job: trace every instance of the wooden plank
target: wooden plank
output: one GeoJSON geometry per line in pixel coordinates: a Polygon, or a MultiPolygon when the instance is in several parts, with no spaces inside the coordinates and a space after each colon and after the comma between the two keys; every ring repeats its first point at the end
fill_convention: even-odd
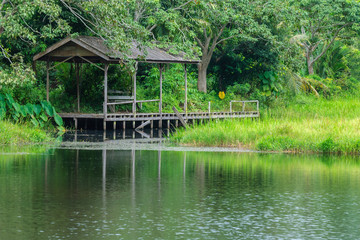
{"type": "Polygon", "coordinates": [[[132,101],[121,101],[117,102],[107,103],[108,107],[110,105],[116,105],[127,104],[131,104],[134,102],[132,101]]]}
{"type": "Polygon", "coordinates": [[[108,96],[108,100],[131,100],[135,98],[132,96],[108,96]]]}
{"type": "MultiPolygon", "coordinates": [[[[107,111],[107,95],[108,79],[108,69],[109,65],[107,62],[104,67],[104,100],[103,109],[104,119],[106,119],[107,111]]],[[[104,132],[106,129],[106,123],[104,120],[104,132]]]]}
{"type": "Polygon", "coordinates": [[[137,129],[141,129],[145,127],[146,126],[152,122],[149,120],[147,120],[147,121],[141,124],[141,125],[136,128],[137,129]]]}
{"type": "Polygon", "coordinates": [[[48,48],[43,52],[37,54],[33,57],[33,61],[36,61],[50,52],[65,44],[70,41],[71,41],[71,37],[68,37],[54,44],[48,48]]]}
{"type": "Polygon", "coordinates": [[[159,78],[160,82],[160,94],[159,109],[160,117],[159,124],[159,128],[162,128],[162,76],[163,78],[162,73],[162,64],[159,65],[160,78],[159,76],[160,80],[159,78]]]}
{"type": "Polygon", "coordinates": [[[55,50],[47,54],[47,56],[56,57],[60,57],[75,56],[75,55],[79,56],[94,57],[94,56],[98,57],[99,56],[85,49],[74,43],[70,42],[63,46],[62,46],[55,50]]]}
{"type": "Polygon", "coordinates": [[[186,128],[187,126],[186,122],[184,120],[178,111],[174,106],[173,108],[172,108],[176,115],[179,119],[183,126],[186,128]]]}
{"type": "Polygon", "coordinates": [[[187,111],[187,68],[186,64],[184,64],[184,68],[185,74],[184,72],[185,84],[185,94],[184,107],[185,117],[186,119],[187,111]]]}
{"type": "Polygon", "coordinates": [[[150,136],[144,132],[137,129],[134,130],[141,135],[146,138],[150,138],[150,136]]]}
{"type": "Polygon", "coordinates": [[[79,69],[79,63],[75,63],[76,77],[77,93],[77,111],[80,112],[80,84],[79,69]]]}
{"type": "Polygon", "coordinates": [[[47,61],[46,72],[47,75],[46,80],[46,98],[48,102],[49,100],[49,84],[50,86],[49,81],[49,67],[50,63],[51,62],[47,61]]]}
{"type": "Polygon", "coordinates": [[[55,65],[49,68],[50,70],[65,62],[73,58],[75,56],[71,56],[69,57],[55,65]]]}
{"type": "Polygon", "coordinates": [[[153,99],[149,100],[137,100],[137,103],[141,103],[150,102],[156,102],[160,100],[158,99],[153,99]]]}
{"type": "Polygon", "coordinates": [[[133,76],[133,85],[134,83],[133,90],[133,107],[132,105],[133,114],[136,114],[136,87],[137,89],[136,83],[136,79],[137,69],[138,63],[136,61],[135,65],[135,68],[133,76]]]}
{"type": "Polygon", "coordinates": [[[81,56],[76,56],[78,57],[92,65],[96,67],[101,70],[105,71],[105,69],[99,66],[87,59],[81,56]]]}

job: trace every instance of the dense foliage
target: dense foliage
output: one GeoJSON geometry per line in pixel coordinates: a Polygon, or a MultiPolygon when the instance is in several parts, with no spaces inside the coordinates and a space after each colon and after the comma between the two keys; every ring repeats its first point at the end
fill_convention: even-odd
{"type": "MultiPolygon", "coordinates": [[[[358,39],[360,13],[359,2],[354,0],[303,0],[299,1],[259,0],[198,0],[180,1],[148,0],[144,1],[136,0],[89,1],[81,0],[48,0],[44,1],[4,0],[0,6],[0,93],[11,95],[20,106],[31,104],[39,105],[44,99],[46,75],[43,64],[38,64],[35,75],[31,67],[31,59],[34,54],[43,51],[46,47],[70,34],[91,35],[101,37],[112,47],[125,52],[125,61],[119,65],[109,67],[109,88],[129,93],[132,91],[131,75],[133,70],[133,61],[126,61],[126,53],[132,41],[166,48],[171,53],[182,53],[189,57],[199,57],[203,62],[197,66],[188,66],[188,74],[189,110],[206,110],[210,101],[212,109],[222,110],[228,108],[230,99],[257,99],[267,106],[289,102],[296,94],[307,94],[327,98],[357,92],[357,87],[360,79],[359,62],[360,55],[358,39]],[[222,101],[218,95],[220,91],[225,91],[225,97],[222,101]]],[[[66,63],[58,66],[50,72],[51,86],[50,100],[58,111],[76,111],[76,86],[74,65],[66,63]]],[[[81,68],[81,110],[87,112],[102,112],[103,72],[93,66],[84,64],[81,68]]],[[[164,95],[164,111],[171,111],[172,105],[182,109],[184,105],[184,66],[174,64],[165,66],[163,87],[164,95]]],[[[137,99],[156,99],[159,95],[159,71],[157,65],[139,64],[137,99]]],[[[141,111],[157,111],[156,103],[146,103],[141,111]]],[[[118,111],[129,111],[131,107],[123,106],[118,111]]]]}

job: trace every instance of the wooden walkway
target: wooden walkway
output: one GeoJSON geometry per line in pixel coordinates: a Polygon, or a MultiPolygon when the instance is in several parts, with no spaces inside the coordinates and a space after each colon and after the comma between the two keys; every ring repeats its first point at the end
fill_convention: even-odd
{"type": "Polygon", "coordinates": [[[104,121],[104,130],[106,130],[106,122],[114,122],[114,130],[116,127],[116,123],[122,124],[124,130],[126,127],[126,122],[132,122],[133,129],[135,129],[135,126],[144,125],[143,127],[149,124],[151,128],[154,128],[154,122],[157,122],[160,129],[161,128],[167,125],[167,128],[170,128],[170,122],[176,127],[179,125],[179,121],[183,120],[187,122],[193,122],[197,120],[226,119],[235,118],[239,119],[246,118],[258,118],[260,115],[259,110],[259,106],[258,101],[235,101],[238,102],[251,102],[256,103],[256,111],[245,111],[245,107],[243,107],[243,111],[215,112],[207,111],[209,112],[192,112],[186,113],[182,112],[177,114],[175,113],[118,113],[96,114],[78,113],[59,113],[60,116],[65,119],[73,119],[75,122],[75,127],[77,130],[77,123],[78,119],[98,119],[104,121]]]}

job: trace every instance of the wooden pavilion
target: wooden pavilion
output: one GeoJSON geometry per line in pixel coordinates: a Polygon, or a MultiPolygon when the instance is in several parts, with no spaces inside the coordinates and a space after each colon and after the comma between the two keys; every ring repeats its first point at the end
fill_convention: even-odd
{"type": "Polygon", "coordinates": [[[59,113],[62,118],[71,118],[75,120],[75,128],[77,128],[77,119],[103,119],[104,125],[104,130],[106,130],[106,122],[114,122],[114,128],[116,128],[116,122],[122,122],[125,129],[125,121],[132,121],[135,129],[135,122],[141,122],[142,127],[149,123],[153,128],[153,122],[157,120],[161,129],[164,119],[170,126],[170,120],[195,119],[223,118],[228,117],[259,117],[257,101],[257,111],[245,112],[245,102],[243,102],[243,111],[239,112],[235,112],[219,113],[211,113],[209,108],[209,112],[205,113],[187,113],[187,64],[198,64],[201,60],[187,59],[182,56],[169,54],[165,50],[157,48],[141,47],[134,42],[126,59],[135,60],[135,70],[132,77],[133,81],[133,91],[131,96],[120,95],[119,91],[108,89],[108,72],[109,64],[118,64],[124,61],[124,56],[121,52],[109,48],[101,38],[86,36],[79,36],[77,37],[68,37],[56,43],[48,48],[43,52],[39,53],[33,57],[33,61],[43,61],[47,62],[46,67],[47,76],[46,83],[47,100],[49,101],[50,82],[50,76],[49,71],[64,62],[75,63],[77,94],[77,113],[59,113]],[[79,74],[80,64],[89,63],[104,71],[104,89],[103,114],[85,114],[80,112],[80,76],[79,74]],[[179,63],[184,64],[185,92],[184,113],[162,113],[162,99],[163,65],[168,63],[179,63]],[[136,73],[138,62],[154,63],[159,64],[160,76],[160,94],[159,99],[145,100],[138,100],[136,96],[136,73]],[[156,102],[159,101],[159,113],[136,113],[137,104],[141,104],[145,102],[156,102]],[[114,110],[114,106],[121,104],[132,104],[132,113],[122,113],[108,112],[108,108],[114,110]],[[51,62],[57,62],[57,64],[51,66],[51,62]]]}

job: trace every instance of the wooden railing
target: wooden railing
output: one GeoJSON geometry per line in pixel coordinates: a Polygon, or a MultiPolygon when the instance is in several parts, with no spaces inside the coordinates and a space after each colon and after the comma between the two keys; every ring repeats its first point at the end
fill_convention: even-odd
{"type": "Polygon", "coordinates": [[[242,103],[242,112],[245,112],[245,109],[246,103],[256,103],[256,111],[259,112],[259,101],[257,100],[246,100],[242,101],[238,100],[233,100],[231,101],[230,102],[230,112],[232,112],[232,109],[233,103],[242,103]]]}

